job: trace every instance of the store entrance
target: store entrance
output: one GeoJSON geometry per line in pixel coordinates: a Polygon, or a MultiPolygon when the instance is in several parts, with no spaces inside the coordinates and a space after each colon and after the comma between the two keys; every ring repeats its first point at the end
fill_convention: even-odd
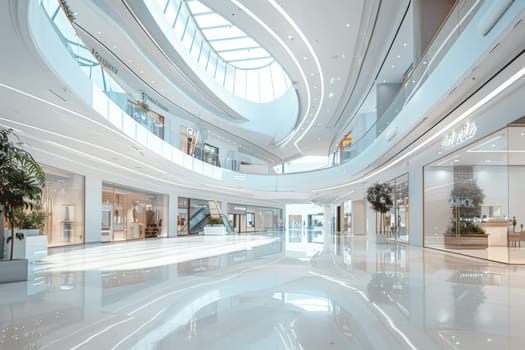
{"type": "Polygon", "coordinates": [[[164,195],[143,192],[136,190],[115,185],[104,184],[102,195],[102,225],[101,242],[120,241],[135,239],[141,239],[161,236],[162,224],[162,218],[164,202],[164,195]]]}
{"type": "Polygon", "coordinates": [[[242,233],[247,232],[247,219],[246,214],[229,214],[232,218],[233,225],[235,233],[242,233]]]}

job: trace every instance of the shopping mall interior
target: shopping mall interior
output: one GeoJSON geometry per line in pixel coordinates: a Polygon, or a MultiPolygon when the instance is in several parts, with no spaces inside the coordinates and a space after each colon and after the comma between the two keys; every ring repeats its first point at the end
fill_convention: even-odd
{"type": "Polygon", "coordinates": [[[5,0],[0,2],[1,54],[0,81],[0,279],[0,349],[494,349],[523,349],[525,318],[520,311],[525,298],[525,149],[525,0],[258,0],[5,0]],[[12,180],[18,171],[28,175],[36,195],[12,180]]]}

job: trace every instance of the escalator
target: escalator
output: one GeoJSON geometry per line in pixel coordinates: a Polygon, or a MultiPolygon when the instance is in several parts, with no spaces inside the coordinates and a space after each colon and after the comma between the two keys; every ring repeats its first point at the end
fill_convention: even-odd
{"type": "Polygon", "coordinates": [[[186,223],[183,228],[183,232],[188,232],[188,224],[190,225],[189,230],[189,234],[200,234],[203,230],[204,227],[208,222],[210,211],[208,207],[201,208],[190,218],[189,223],[186,223]]]}
{"type": "Polygon", "coordinates": [[[228,219],[227,215],[221,214],[221,218],[224,225],[226,229],[228,235],[229,234],[233,234],[235,233],[233,227],[228,219]]]}

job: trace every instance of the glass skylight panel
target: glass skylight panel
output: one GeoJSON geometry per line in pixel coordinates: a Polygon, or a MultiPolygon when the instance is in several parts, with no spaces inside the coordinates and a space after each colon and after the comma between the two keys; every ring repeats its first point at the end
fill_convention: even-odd
{"type": "Polygon", "coordinates": [[[233,26],[229,26],[227,27],[213,28],[202,30],[205,34],[207,39],[211,42],[215,40],[223,40],[227,38],[237,38],[248,37],[245,33],[238,28],[233,26]]]}
{"type": "Polygon", "coordinates": [[[146,5],[159,23],[170,23],[166,34],[170,41],[179,40],[187,50],[187,55],[184,59],[193,59],[196,64],[196,68],[200,67],[221,86],[238,96],[254,102],[270,102],[284,94],[290,88],[290,81],[286,74],[272,56],[252,38],[239,28],[198,0],[145,0],[146,5]]]}
{"type": "Polygon", "coordinates": [[[201,30],[205,30],[207,28],[213,28],[225,26],[229,26],[232,24],[231,23],[218,14],[212,13],[214,14],[208,14],[196,16],[194,17],[201,30]]]}
{"type": "MultiPolygon", "coordinates": [[[[260,58],[262,59],[243,60],[245,61],[236,62],[236,66],[239,68],[246,69],[263,69],[267,66],[271,64],[275,60],[272,58],[260,58]]],[[[268,74],[270,73],[266,73],[264,74],[268,74]]]]}
{"type": "Polygon", "coordinates": [[[229,62],[233,62],[243,60],[245,60],[267,58],[269,57],[267,52],[263,49],[259,49],[237,50],[234,51],[220,52],[220,54],[225,61],[229,62]]]}
{"type": "Polygon", "coordinates": [[[212,11],[205,5],[198,1],[187,1],[187,4],[193,15],[195,16],[201,13],[207,13],[212,11]]]}
{"type": "Polygon", "coordinates": [[[253,47],[258,47],[259,45],[253,39],[249,38],[242,38],[240,39],[234,39],[217,41],[211,42],[212,47],[220,54],[222,50],[223,51],[234,49],[253,47]]]}

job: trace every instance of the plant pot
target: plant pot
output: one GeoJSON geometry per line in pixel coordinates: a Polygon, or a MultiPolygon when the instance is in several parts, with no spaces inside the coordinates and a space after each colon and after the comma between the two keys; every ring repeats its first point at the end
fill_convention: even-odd
{"type": "Polygon", "coordinates": [[[472,234],[462,234],[458,236],[454,235],[446,234],[444,236],[444,243],[446,249],[484,249],[488,248],[488,240],[489,234],[470,233],[472,234]]]}
{"type": "Polygon", "coordinates": [[[28,280],[28,260],[24,259],[16,259],[14,260],[0,260],[0,283],[16,282],[28,280]]]}
{"type": "MultiPolygon", "coordinates": [[[[26,231],[33,231],[31,230],[22,230],[18,232],[24,233],[24,238],[21,240],[15,239],[14,244],[14,253],[13,255],[14,259],[28,259],[29,263],[31,263],[35,260],[39,260],[47,257],[48,253],[48,237],[45,235],[39,235],[39,230],[36,230],[36,235],[35,232],[23,232],[26,231]]],[[[4,244],[4,258],[9,258],[10,254],[11,246],[11,242],[4,244]]]]}

